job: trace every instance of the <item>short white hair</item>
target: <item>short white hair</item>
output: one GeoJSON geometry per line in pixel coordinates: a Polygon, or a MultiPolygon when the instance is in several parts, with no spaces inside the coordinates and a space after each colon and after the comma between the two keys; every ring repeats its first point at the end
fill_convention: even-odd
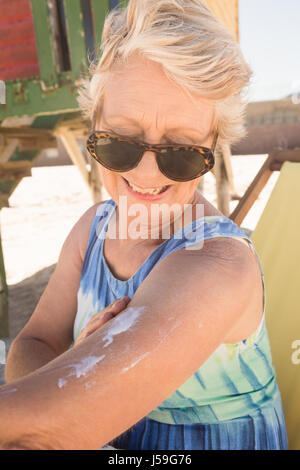
{"type": "Polygon", "coordinates": [[[215,101],[216,109],[216,125],[219,135],[219,144],[233,145],[247,134],[244,123],[247,103],[243,90],[249,83],[252,72],[243,56],[239,45],[229,31],[213,14],[203,0],[129,0],[127,7],[114,9],[106,15],[100,48],[101,56],[99,61],[90,61],[88,77],[83,78],[82,83],[78,90],[78,102],[85,118],[92,120],[95,112],[102,101],[105,86],[113,66],[117,61],[126,62],[131,55],[138,53],[153,61],[161,64],[167,76],[181,86],[188,94],[192,93],[215,101]]]}

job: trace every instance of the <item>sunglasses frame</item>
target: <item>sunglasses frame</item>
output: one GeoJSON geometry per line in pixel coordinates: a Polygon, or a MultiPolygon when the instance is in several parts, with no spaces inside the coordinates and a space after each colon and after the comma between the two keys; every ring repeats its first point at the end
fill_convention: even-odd
{"type": "Polygon", "coordinates": [[[123,136],[119,136],[111,132],[105,131],[98,131],[94,130],[87,140],[86,146],[89,153],[95,160],[106,168],[118,172],[122,172],[129,171],[137,166],[141,160],[146,150],[147,151],[155,152],[157,164],[161,172],[169,179],[176,181],[190,181],[203,175],[212,169],[215,163],[214,154],[215,149],[218,137],[218,132],[216,132],[213,143],[213,148],[211,149],[202,146],[192,145],[170,144],[169,145],[159,144],[153,145],[141,142],[134,139],[123,136]],[[125,142],[140,147],[145,151],[141,153],[141,156],[134,165],[127,170],[116,170],[104,164],[99,158],[96,153],[95,147],[99,139],[104,139],[107,138],[116,140],[120,142],[125,142]],[[161,169],[160,162],[160,156],[169,150],[175,151],[183,150],[193,152],[197,152],[204,156],[205,167],[192,178],[187,179],[170,177],[165,171],[161,169]]]}

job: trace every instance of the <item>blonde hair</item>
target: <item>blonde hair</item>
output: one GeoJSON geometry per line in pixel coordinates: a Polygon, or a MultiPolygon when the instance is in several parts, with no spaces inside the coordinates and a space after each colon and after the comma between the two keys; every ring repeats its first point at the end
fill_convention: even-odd
{"type": "Polygon", "coordinates": [[[219,135],[219,144],[232,145],[247,134],[244,126],[246,102],[242,89],[249,84],[252,72],[242,55],[239,45],[226,28],[216,19],[203,0],[129,0],[127,7],[112,10],[106,15],[100,48],[101,54],[99,61],[90,61],[88,77],[83,77],[77,100],[84,116],[91,120],[103,97],[105,85],[108,79],[113,65],[121,59],[125,64],[131,54],[138,53],[153,61],[161,64],[167,76],[181,86],[188,94],[193,93],[214,100],[216,105],[216,124],[219,135]]]}

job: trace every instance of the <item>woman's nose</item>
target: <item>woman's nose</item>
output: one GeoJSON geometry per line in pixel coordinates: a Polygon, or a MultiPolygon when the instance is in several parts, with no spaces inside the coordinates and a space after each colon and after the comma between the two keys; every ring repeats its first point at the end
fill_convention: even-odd
{"type": "Polygon", "coordinates": [[[139,163],[132,171],[133,172],[138,173],[145,176],[150,180],[151,176],[155,177],[160,176],[161,178],[161,173],[157,164],[156,158],[156,154],[154,152],[150,151],[145,151],[139,163]]]}

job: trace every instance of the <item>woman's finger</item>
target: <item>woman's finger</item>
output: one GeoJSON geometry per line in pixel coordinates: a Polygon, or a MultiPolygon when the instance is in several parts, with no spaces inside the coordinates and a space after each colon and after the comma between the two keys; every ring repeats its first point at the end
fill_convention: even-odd
{"type": "Polygon", "coordinates": [[[115,314],[119,313],[120,311],[121,310],[125,308],[130,300],[131,300],[129,296],[125,296],[125,297],[118,299],[114,301],[104,309],[102,310],[98,313],[92,316],[88,324],[92,324],[99,321],[99,319],[102,319],[107,312],[115,312],[115,314]]]}
{"type": "Polygon", "coordinates": [[[86,335],[87,336],[91,334],[117,315],[117,313],[114,314],[110,312],[106,312],[105,315],[96,322],[95,322],[87,329],[85,333],[86,335]]]}
{"type": "Polygon", "coordinates": [[[86,326],[81,332],[78,336],[75,344],[77,344],[84,339],[89,336],[102,326],[108,321],[115,317],[117,315],[123,310],[124,310],[130,300],[131,300],[129,296],[124,297],[116,300],[100,312],[96,314],[91,318],[86,326]]]}
{"type": "Polygon", "coordinates": [[[128,302],[119,302],[113,307],[109,308],[101,315],[94,319],[94,321],[88,324],[86,328],[87,328],[87,333],[90,334],[107,322],[119,314],[126,306],[128,302]]]}
{"type": "Polygon", "coordinates": [[[77,343],[89,336],[100,328],[107,322],[116,316],[116,315],[121,312],[108,312],[110,311],[106,312],[99,318],[92,323],[89,322],[89,323],[85,328],[80,334],[77,339],[76,342],[77,343]]]}

